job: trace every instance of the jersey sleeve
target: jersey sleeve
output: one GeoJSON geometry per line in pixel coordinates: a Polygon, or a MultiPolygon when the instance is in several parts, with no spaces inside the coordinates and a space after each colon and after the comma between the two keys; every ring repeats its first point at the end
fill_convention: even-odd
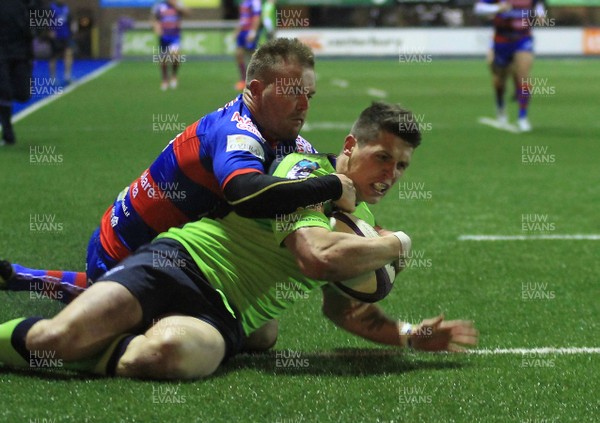
{"type": "Polygon", "coordinates": [[[228,129],[219,130],[213,142],[208,143],[213,150],[211,155],[213,171],[222,190],[234,176],[253,172],[265,173],[265,165],[267,152],[262,140],[258,136],[247,131],[237,129],[234,125],[233,130],[227,124],[228,129]]]}
{"type": "Polygon", "coordinates": [[[277,243],[281,245],[287,236],[299,229],[305,227],[320,227],[331,231],[332,229],[329,220],[322,211],[307,209],[303,209],[301,211],[287,215],[272,220],[272,228],[277,243]]]}

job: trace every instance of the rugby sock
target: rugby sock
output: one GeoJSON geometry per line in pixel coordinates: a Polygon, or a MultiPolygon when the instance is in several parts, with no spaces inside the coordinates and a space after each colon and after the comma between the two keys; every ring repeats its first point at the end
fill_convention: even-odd
{"type": "Polygon", "coordinates": [[[172,64],[172,74],[171,76],[172,78],[176,77],[179,65],[179,60],[174,60],[172,64]]]}
{"type": "Polygon", "coordinates": [[[68,362],[62,360],[55,357],[52,351],[31,351],[26,348],[26,336],[33,325],[43,319],[39,317],[32,317],[28,318],[20,318],[12,320],[0,325],[0,362],[11,367],[36,369],[37,368],[63,368],[69,370],[92,372],[97,374],[114,376],[117,364],[132,339],[138,335],[124,334],[115,339],[107,349],[92,358],[68,362]]]}
{"type": "Polygon", "coordinates": [[[28,354],[23,355],[24,341],[24,336],[21,334],[17,334],[17,328],[21,329],[26,328],[25,335],[32,325],[41,318],[19,318],[7,322],[0,325],[0,363],[14,367],[29,367],[29,361],[28,354]],[[27,323],[29,319],[33,323],[27,323]],[[21,336],[22,338],[21,342],[18,341],[21,336]],[[13,342],[13,339],[18,342],[13,342]]]}
{"type": "Polygon", "coordinates": [[[30,291],[32,297],[36,295],[40,298],[45,298],[57,300],[67,303],[71,302],[74,298],[83,292],[87,287],[87,276],[85,272],[29,269],[18,264],[13,264],[12,266],[15,273],[13,277],[9,279],[6,285],[6,289],[13,291],[30,291]]]}
{"type": "Polygon", "coordinates": [[[504,87],[495,87],[496,101],[497,110],[504,110],[505,103],[504,102],[504,87]]]}
{"type": "Polygon", "coordinates": [[[124,334],[119,337],[105,350],[97,364],[93,370],[94,373],[102,375],[112,376],[116,376],[116,369],[119,361],[125,352],[128,346],[133,339],[140,335],[124,334]]]}
{"type": "Polygon", "coordinates": [[[519,105],[519,118],[527,118],[527,111],[528,105],[530,98],[531,89],[530,85],[526,82],[521,82],[517,88],[517,97],[519,105]]]}

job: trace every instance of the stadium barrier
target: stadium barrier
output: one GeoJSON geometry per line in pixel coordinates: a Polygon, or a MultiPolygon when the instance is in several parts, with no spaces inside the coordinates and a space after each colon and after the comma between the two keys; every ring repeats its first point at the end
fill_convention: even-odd
{"type": "MultiPolygon", "coordinates": [[[[461,56],[484,56],[491,46],[492,28],[454,28],[346,29],[310,28],[282,29],[277,32],[278,37],[297,37],[312,47],[317,56],[346,57],[405,57],[408,61],[412,55],[461,56]]],[[[222,57],[231,57],[235,48],[234,31],[235,21],[184,22],[181,44],[182,53],[191,58],[222,57]]],[[[571,27],[541,27],[534,29],[535,51],[538,56],[579,56],[600,54],[600,29],[571,27]]],[[[121,30],[116,26],[113,32],[113,57],[119,57],[137,59],[151,57],[157,50],[156,38],[148,22],[135,22],[128,28],[121,30]]]]}

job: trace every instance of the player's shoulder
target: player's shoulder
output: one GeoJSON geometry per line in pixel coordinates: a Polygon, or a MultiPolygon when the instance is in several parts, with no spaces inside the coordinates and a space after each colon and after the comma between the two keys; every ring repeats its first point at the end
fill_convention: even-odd
{"type": "Polygon", "coordinates": [[[302,136],[298,135],[295,142],[296,146],[296,152],[303,153],[317,154],[318,152],[310,142],[304,138],[302,136]]]}

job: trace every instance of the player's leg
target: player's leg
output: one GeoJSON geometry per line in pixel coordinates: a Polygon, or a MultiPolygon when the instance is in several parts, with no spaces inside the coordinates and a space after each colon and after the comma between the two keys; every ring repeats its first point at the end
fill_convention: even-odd
{"type": "Polygon", "coordinates": [[[73,54],[73,49],[71,46],[71,40],[68,40],[67,43],[69,43],[67,47],[65,48],[64,53],[64,84],[69,85],[71,81],[72,77],[72,71],[74,52],[73,54]]]}
{"type": "Polygon", "coordinates": [[[14,320],[0,325],[0,362],[17,367],[31,367],[31,359],[37,360],[44,357],[71,363],[62,367],[90,371],[97,367],[100,362],[106,363],[113,351],[110,347],[118,346],[114,342],[118,336],[133,330],[140,325],[142,318],[142,308],[138,301],[127,288],[115,282],[104,282],[93,286],[64,309],[52,319],[28,318],[14,320]]]}
{"type": "Polygon", "coordinates": [[[505,107],[505,100],[506,82],[508,74],[508,68],[510,65],[510,57],[507,53],[507,45],[500,43],[495,43],[493,49],[493,56],[490,64],[490,68],[492,75],[492,80],[495,96],[497,118],[500,123],[504,124],[508,122],[505,107]]]}
{"type": "Polygon", "coordinates": [[[530,131],[531,129],[527,116],[529,103],[531,95],[531,88],[529,76],[533,65],[533,52],[529,49],[524,49],[516,52],[514,56],[514,75],[517,91],[516,95],[519,105],[518,123],[521,131],[530,131]]]}
{"type": "Polygon", "coordinates": [[[226,342],[220,332],[212,325],[195,317],[172,315],[158,320],[145,334],[135,337],[119,360],[116,369],[116,375],[125,377],[163,379],[195,379],[208,376],[216,370],[225,357],[226,349],[226,342]]]}
{"type": "Polygon", "coordinates": [[[63,359],[71,361],[91,356],[99,352],[104,348],[117,336],[132,330],[141,323],[142,315],[142,310],[138,301],[128,289],[116,282],[103,282],[94,285],[64,309],[55,318],[48,320],[42,320],[34,325],[29,332],[26,339],[26,347],[31,350],[53,350],[63,359]]]}
{"type": "Polygon", "coordinates": [[[236,39],[236,43],[235,58],[239,73],[240,77],[239,81],[235,84],[235,89],[239,91],[243,90],[245,86],[246,72],[246,58],[245,51],[246,39],[248,31],[240,31],[236,39]]]}
{"type": "Polygon", "coordinates": [[[64,271],[56,270],[44,270],[27,268],[18,264],[12,264],[5,260],[0,260],[0,289],[12,291],[28,291],[37,295],[41,298],[53,299],[68,303],[84,291],[87,286],[87,276],[85,272],[64,271]]]}
{"type": "Polygon", "coordinates": [[[237,51],[238,57],[238,62],[240,69],[240,74],[241,78],[237,85],[236,84],[236,89],[240,91],[243,90],[246,85],[246,71],[251,58],[258,45],[258,39],[260,36],[260,29],[255,36],[254,39],[250,40],[248,38],[249,31],[244,31],[244,38],[239,40],[240,44],[237,51]]]}
{"type": "Polygon", "coordinates": [[[11,86],[11,64],[9,59],[1,58],[0,56],[0,123],[2,126],[2,141],[1,145],[8,144],[6,145],[11,145],[15,143],[15,137],[12,125],[12,105],[13,89],[11,86]]]}
{"type": "Polygon", "coordinates": [[[177,88],[178,82],[177,78],[177,74],[181,59],[179,40],[172,42],[169,48],[169,51],[171,59],[171,75],[169,83],[170,88],[174,89],[177,88]]]}
{"type": "Polygon", "coordinates": [[[60,41],[55,38],[50,38],[51,55],[49,59],[49,66],[50,76],[51,80],[55,81],[56,79],[57,59],[63,55],[63,50],[60,41]]]}
{"type": "Polygon", "coordinates": [[[92,235],[88,244],[86,266],[86,272],[34,269],[15,264],[10,265],[7,261],[0,261],[0,289],[35,292],[46,298],[59,300],[66,303],[70,302],[81,293],[94,281],[117,264],[118,260],[111,257],[104,249],[100,241],[100,228],[97,228],[92,235]]]}
{"type": "Polygon", "coordinates": [[[169,53],[169,41],[160,36],[159,43],[159,62],[161,74],[161,84],[160,88],[163,92],[168,89],[169,79],[168,69],[169,53]]]}

